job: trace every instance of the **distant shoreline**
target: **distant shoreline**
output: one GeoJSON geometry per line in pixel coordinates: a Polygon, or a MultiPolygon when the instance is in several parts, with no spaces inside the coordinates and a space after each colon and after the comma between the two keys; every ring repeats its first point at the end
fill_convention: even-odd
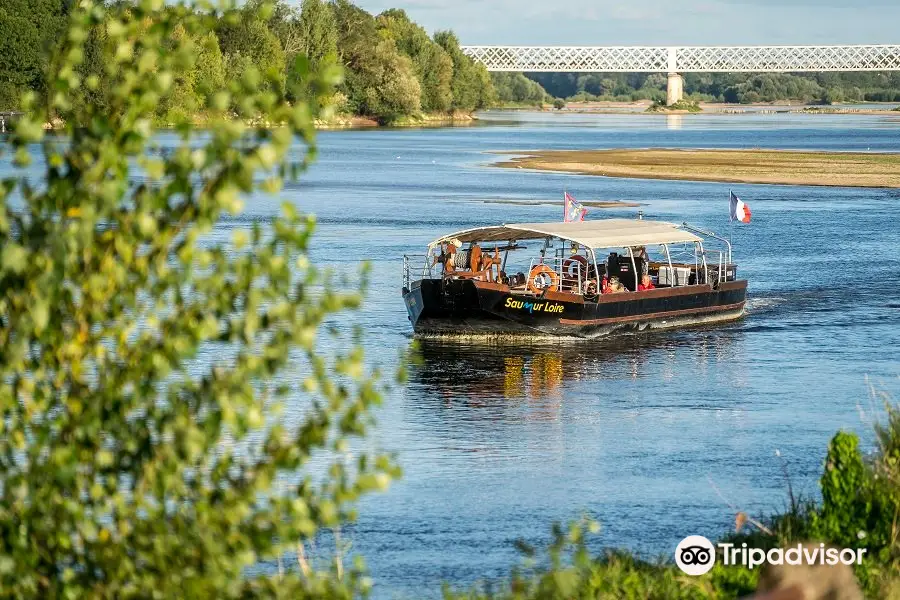
{"type": "MultiPolygon", "coordinates": [[[[594,208],[618,208],[639,207],[643,204],[634,202],[610,200],[600,201],[580,200],[579,203],[584,206],[594,208]]],[[[502,199],[490,199],[480,201],[486,204],[498,204],[528,206],[560,206],[559,200],[539,201],[522,201],[502,199]]]]}
{"type": "Polygon", "coordinates": [[[825,152],[804,152],[780,150],[688,150],[666,149],[622,150],[539,151],[505,152],[502,154],[519,155],[493,165],[505,168],[519,168],[621,178],[703,181],[716,182],[843,187],[900,188],[900,154],[825,152]]]}
{"type": "Polygon", "coordinates": [[[603,101],[568,102],[563,109],[558,110],[548,105],[541,107],[531,107],[515,106],[499,107],[494,110],[529,111],[527,110],[564,114],[642,114],[655,115],[680,114],[729,115],[790,114],[817,114],[882,115],[900,115],[900,111],[894,110],[900,103],[894,102],[879,103],[870,102],[824,105],[785,102],[740,104],[703,102],[698,102],[701,112],[693,113],[686,111],[647,111],[654,104],[648,100],[623,102],[603,101]],[[883,108],[855,108],[858,106],[883,106],[883,108]]]}

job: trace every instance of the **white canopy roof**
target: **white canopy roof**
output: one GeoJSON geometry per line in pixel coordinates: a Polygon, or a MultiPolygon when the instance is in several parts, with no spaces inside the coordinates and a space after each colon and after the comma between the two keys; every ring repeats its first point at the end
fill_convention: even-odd
{"type": "Polygon", "coordinates": [[[667,222],[638,219],[604,219],[592,221],[512,224],[470,229],[461,231],[438,238],[429,245],[432,247],[455,238],[462,242],[495,242],[516,240],[541,239],[549,237],[555,237],[575,242],[591,249],[685,243],[703,241],[700,237],[681,229],[675,224],[667,222]]]}

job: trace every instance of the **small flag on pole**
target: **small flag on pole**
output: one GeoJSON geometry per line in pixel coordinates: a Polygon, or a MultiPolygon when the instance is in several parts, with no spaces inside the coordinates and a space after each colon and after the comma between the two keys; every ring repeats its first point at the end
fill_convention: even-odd
{"type": "Polygon", "coordinates": [[[751,211],[748,205],[746,204],[738,197],[734,193],[730,191],[730,221],[737,220],[743,223],[749,223],[751,220],[751,211]]]}
{"type": "Polygon", "coordinates": [[[587,211],[581,204],[577,202],[575,198],[567,192],[564,192],[564,222],[583,221],[587,211]]]}

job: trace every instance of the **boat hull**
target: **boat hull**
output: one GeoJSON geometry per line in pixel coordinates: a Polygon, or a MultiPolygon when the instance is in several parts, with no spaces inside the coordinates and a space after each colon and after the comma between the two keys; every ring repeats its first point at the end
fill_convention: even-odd
{"type": "Polygon", "coordinates": [[[419,282],[410,290],[404,290],[404,299],[416,337],[563,337],[594,338],[624,332],[674,328],[724,322],[739,319],[745,311],[747,281],[734,281],[722,283],[715,288],[708,285],[696,285],[600,296],[595,302],[586,301],[579,295],[557,292],[548,292],[539,297],[510,291],[507,286],[478,281],[426,279],[419,282]]]}

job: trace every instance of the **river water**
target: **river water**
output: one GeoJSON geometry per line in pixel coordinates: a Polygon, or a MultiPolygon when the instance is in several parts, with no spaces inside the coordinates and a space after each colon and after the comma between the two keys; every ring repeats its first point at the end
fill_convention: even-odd
{"type": "MultiPolygon", "coordinates": [[[[487,224],[560,220],[563,188],[583,200],[640,201],[645,217],[692,223],[731,235],[740,274],[750,280],[749,313],[744,320],[727,326],[632,336],[588,343],[487,346],[426,344],[406,386],[395,387],[379,410],[372,444],[396,452],[405,474],[388,492],[362,500],[359,522],[343,534],[352,540],[352,551],[365,557],[379,598],[439,596],[442,581],[458,586],[505,575],[518,559],[512,543],[519,538],[538,545],[547,540],[551,523],[589,514],[602,524],[593,548],[625,547],[649,556],[668,555],[685,535],[721,536],[733,527],[734,507],[757,514],[781,510],[787,501],[786,467],[795,491],[814,496],[828,440],[840,428],[855,430],[871,441],[869,381],[900,393],[900,302],[896,283],[900,275],[900,191],[631,180],[500,169],[489,166],[500,150],[657,147],[770,148],[900,152],[900,115],[711,115],[667,116],[494,112],[483,115],[486,127],[323,132],[318,162],[284,195],[320,220],[314,261],[350,272],[362,258],[373,265],[366,305],[353,321],[363,325],[368,356],[389,369],[411,342],[411,330],[400,294],[402,254],[421,254],[430,240],[451,231],[487,224]],[[733,189],[753,210],[753,223],[728,227],[728,189],[733,189]],[[556,206],[484,202],[499,199],[523,201],[560,200],[556,206]]],[[[266,220],[278,211],[279,201],[261,198],[248,203],[246,216],[266,220]]],[[[638,209],[591,209],[587,218],[634,217],[638,209]]],[[[221,223],[222,238],[246,218],[221,223]]]]}

